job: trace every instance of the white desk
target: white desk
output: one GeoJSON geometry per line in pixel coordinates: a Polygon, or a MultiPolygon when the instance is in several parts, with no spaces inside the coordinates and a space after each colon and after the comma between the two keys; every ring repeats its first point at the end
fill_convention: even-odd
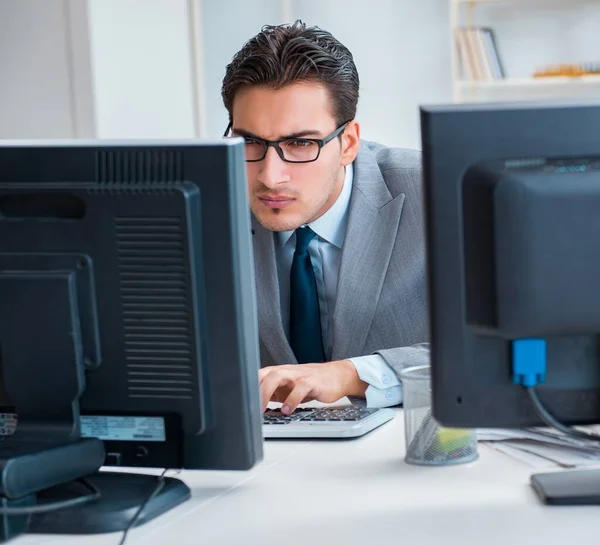
{"type": "MultiPolygon", "coordinates": [[[[542,505],[529,485],[530,468],[482,445],[479,459],[469,464],[447,467],[417,467],[404,464],[403,414],[399,411],[396,419],[362,438],[348,441],[268,441],[265,445],[265,460],[250,472],[186,472],[181,475],[192,489],[192,499],[161,518],[131,532],[126,544],[155,545],[298,545],[319,544],[368,545],[374,544],[446,545],[451,544],[470,545],[597,545],[600,541],[600,509],[593,507],[549,507],[542,505]]],[[[15,545],[118,545],[119,534],[98,536],[25,536],[14,541],[15,545]]]]}

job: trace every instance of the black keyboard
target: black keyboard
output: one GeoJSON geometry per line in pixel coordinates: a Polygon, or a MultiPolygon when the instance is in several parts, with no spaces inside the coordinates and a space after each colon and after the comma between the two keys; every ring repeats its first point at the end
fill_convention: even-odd
{"type": "Polygon", "coordinates": [[[368,408],[357,406],[350,407],[330,408],[322,408],[318,409],[310,408],[299,408],[290,415],[286,415],[277,410],[268,409],[263,415],[263,424],[272,425],[283,425],[298,421],[315,422],[346,421],[359,421],[369,416],[380,409],[374,408],[368,408]]]}

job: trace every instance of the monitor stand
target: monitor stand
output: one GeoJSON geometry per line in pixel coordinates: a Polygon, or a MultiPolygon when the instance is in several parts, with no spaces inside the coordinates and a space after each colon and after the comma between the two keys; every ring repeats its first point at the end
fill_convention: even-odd
{"type": "MultiPolygon", "coordinates": [[[[111,471],[99,471],[85,479],[100,490],[101,496],[99,500],[78,506],[60,510],[60,515],[51,512],[32,516],[27,532],[37,534],[93,534],[124,531],[128,529],[141,506],[147,502],[143,510],[138,517],[133,527],[139,526],[161,515],[188,500],[191,495],[190,489],[179,478],[163,477],[163,485],[159,492],[152,496],[157,488],[159,476],[111,471]]],[[[83,484],[75,481],[57,486],[43,491],[36,496],[38,505],[69,499],[90,492],[83,484]]]]}
{"type": "MultiPolygon", "coordinates": [[[[0,504],[5,510],[0,516],[0,540],[5,541],[27,531],[31,512],[39,508],[37,495],[48,489],[94,474],[105,463],[104,443],[97,438],[81,438],[79,400],[85,389],[85,356],[89,353],[85,348],[81,317],[85,315],[79,308],[79,287],[85,287],[88,269],[78,267],[79,260],[74,256],[0,254],[0,298],[4,309],[0,316],[0,379],[4,392],[19,417],[15,432],[0,442],[0,504]]],[[[90,491],[86,488],[84,495],[90,497],[90,491]]]]}

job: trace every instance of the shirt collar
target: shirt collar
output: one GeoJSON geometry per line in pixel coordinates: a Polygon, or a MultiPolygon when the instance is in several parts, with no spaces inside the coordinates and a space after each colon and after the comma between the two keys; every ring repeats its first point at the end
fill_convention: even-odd
{"type": "MultiPolygon", "coordinates": [[[[348,164],[345,169],[345,174],[344,183],[340,194],[335,202],[327,212],[309,224],[307,225],[321,238],[341,249],[344,241],[347,223],[348,210],[350,201],[353,178],[353,164],[348,164]]],[[[293,234],[294,230],[278,232],[278,239],[281,247],[285,246],[293,234]]]]}

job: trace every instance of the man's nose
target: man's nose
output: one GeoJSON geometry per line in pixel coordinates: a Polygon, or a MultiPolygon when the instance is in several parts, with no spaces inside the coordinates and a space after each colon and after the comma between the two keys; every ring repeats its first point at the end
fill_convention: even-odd
{"type": "Polygon", "coordinates": [[[258,176],[260,182],[267,187],[271,188],[276,186],[281,183],[289,181],[289,176],[286,171],[287,171],[286,164],[279,156],[276,149],[269,145],[265,158],[261,161],[258,176]]]}

